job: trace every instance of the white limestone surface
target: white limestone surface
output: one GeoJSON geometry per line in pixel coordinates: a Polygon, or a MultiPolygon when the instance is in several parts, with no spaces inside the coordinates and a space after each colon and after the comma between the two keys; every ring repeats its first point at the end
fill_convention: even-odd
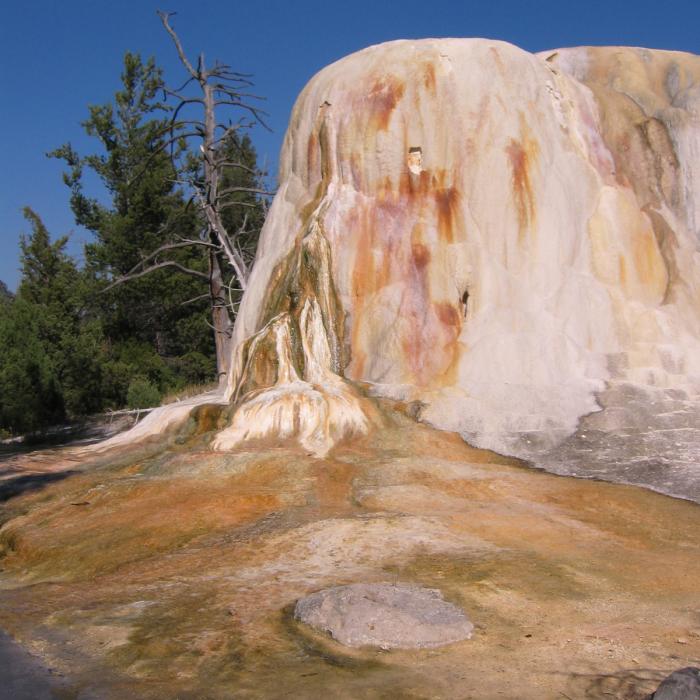
{"type": "MultiPolygon", "coordinates": [[[[338,349],[333,372],[377,395],[419,402],[421,419],[443,429],[458,431],[476,445],[511,454],[529,455],[531,436],[536,435],[539,450],[551,449],[575,432],[582,417],[600,409],[600,397],[613,382],[675,390],[694,401],[700,386],[700,160],[700,58],[689,54],[628,48],[582,48],[531,54],[503,42],[480,39],[428,39],[390,42],[360,51],[323,69],[306,86],[295,105],[281,155],[280,187],[263,230],[257,261],[234,329],[237,351],[279,313],[291,314],[293,343],[303,302],[321,294],[329,345],[338,349]],[[330,262],[323,284],[312,274],[320,259],[301,254],[311,237],[325,241],[330,262]]],[[[246,390],[257,392],[276,383],[257,370],[254,382],[239,361],[226,394],[245,404],[246,390]]],[[[279,362],[273,352],[256,365],[279,362]]]]}

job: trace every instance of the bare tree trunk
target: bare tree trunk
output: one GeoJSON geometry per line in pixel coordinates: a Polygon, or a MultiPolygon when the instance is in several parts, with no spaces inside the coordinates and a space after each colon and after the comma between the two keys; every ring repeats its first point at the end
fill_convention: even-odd
{"type": "MultiPolygon", "coordinates": [[[[204,180],[206,188],[206,195],[202,204],[209,232],[209,242],[219,244],[235,272],[241,289],[245,290],[247,284],[248,270],[241,254],[231,244],[230,237],[223,224],[218,209],[220,165],[217,151],[215,107],[215,101],[214,90],[211,84],[202,78],[200,82],[202,89],[205,115],[203,144],[204,160],[204,180]]],[[[204,66],[204,58],[200,57],[200,65],[204,66]]]]}
{"type": "Polygon", "coordinates": [[[212,319],[214,328],[217,366],[217,376],[220,385],[225,385],[227,381],[231,360],[230,356],[232,331],[232,322],[229,314],[226,296],[226,290],[220,264],[215,251],[210,251],[210,289],[212,305],[212,319]]]}
{"type": "MultiPolygon", "coordinates": [[[[207,82],[202,82],[204,101],[205,115],[203,147],[204,151],[204,178],[207,188],[205,207],[207,217],[209,241],[213,243],[228,241],[227,233],[222,228],[214,205],[218,197],[219,172],[216,149],[216,125],[214,105],[214,97],[212,86],[207,82]]],[[[216,251],[212,250],[210,254],[210,290],[212,302],[212,319],[214,328],[217,365],[217,375],[220,386],[226,385],[230,364],[231,321],[227,306],[227,292],[219,260],[216,251]]],[[[203,55],[200,59],[200,65],[204,65],[203,55]]]]}

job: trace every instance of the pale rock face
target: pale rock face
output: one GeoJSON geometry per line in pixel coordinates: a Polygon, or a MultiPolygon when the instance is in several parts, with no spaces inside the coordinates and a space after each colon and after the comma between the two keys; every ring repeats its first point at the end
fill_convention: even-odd
{"type": "Polygon", "coordinates": [[[335,587],[317,592],[299,600],[295,606],[295,618],[324,633],[328,633],[341,644],[353,647],[374,646],[385,650],[390,649],[433,648],[471,638],[474,627],[462,610],[445,600],[439,590],[425,588],[411,584],[395,583],[361,583],[335,587]]]}
{"type": "Polygon", "coordinates": [[[294,107],[281,157],[280,186],[262,234],[258,256],[235,327],[236,356],[227,396],[241,403],[230,429],[217,440],[221,448],[265,434],[296,435],[319,455],[345,435],[366,431],[371,423],[351,383],[361,383],[376,395],[421,402],[421,420],[458,432],[477,445],[520,456],[548,449],[574,432],[583,416],[599,410],[600,395],[616,382],[696,396],[700,376],[700,56],[626,48],[581,48],[532,55],[503,42],[474,39],[395,41],[369,48],[328,66],[309,82],[294,107]],[[259,352],[251,338],[285,318],[288,339],[275,349],[259,352]],[[314,367],[308,329],[311,310],[321,367],[314,367]],[[324,415],[304,417],[299,401],[324,415]]]}

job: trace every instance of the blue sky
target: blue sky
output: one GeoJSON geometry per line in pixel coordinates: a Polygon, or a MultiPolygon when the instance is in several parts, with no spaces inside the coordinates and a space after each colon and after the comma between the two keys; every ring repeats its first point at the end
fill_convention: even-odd
{"type": "Polygon", "coordinates": [[[0,279],[14,289],[18,280],[18,236],[27,230],[20,208],[28,204],[40,214],[55,237],[72,231],[70,249],[78,257],[88,234],[75,227],[68,205],[68,193],[61,181],[62,164],[44,155],[68,140],[82,153],[95,148],[79,124],[87,117],[87,105],[107,102],[118,87],[123,55],[126,50],[154,56],[172,85],[183,76],[172,45],[156,17],[156,9],[178,11],[173,23],[190,55],[203,51],[209,59],[219,58],[239,71],[254,73],[257,93],[265,97],[272,134],[260,129],[252,135],[260,154],[274,169],[293,101],[308,79],[325,65],[365,46],[393,39],[456,36],[504,39],[530,51],[577,45],[632,45],[700,52],[700,0],[586,0],[401,0],[397,2],[358,0],[271,0],[253,2],[202,0],[187,3],[180,0],[90,0],[6,2],[0,12],[0,131],[2,163],[0,178],[0,279]]]}

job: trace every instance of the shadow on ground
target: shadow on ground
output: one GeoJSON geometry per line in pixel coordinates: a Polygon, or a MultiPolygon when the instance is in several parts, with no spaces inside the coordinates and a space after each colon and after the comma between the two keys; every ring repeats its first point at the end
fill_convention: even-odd
{"type": "Polygon", "coordinates": [[[67,478],[77,473],[77,470],[66,470],[68,471],[34,474],[19,474],[15,477],[9,477],[0,482],[0,503],[3,503],[15,497],[43,489],[49,485],[67,478]]]}
{"type": "Polygon", "coordinates": [[[604,700],[611,697],[617,700],[649,700],[661,681],[671,673],[673,669],[626,668],[615,672],[601,674],[571,674],[573,691],[570,700],[575,700],[579,698],[589,700],[604,700]]]}

